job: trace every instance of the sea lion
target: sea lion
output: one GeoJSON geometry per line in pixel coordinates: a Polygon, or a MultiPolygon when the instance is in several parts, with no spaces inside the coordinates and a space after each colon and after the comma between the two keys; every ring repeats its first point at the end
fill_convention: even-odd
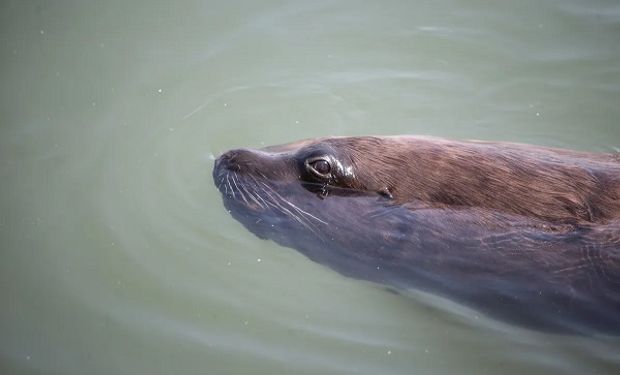
{"type": "Polygon", "coordinates": [[[226,152],[216,160],[213,175],[228,210],[243,225],[258,236],[298,250],[311,259],[350,277],[368,280],[399,288],[416,288],[465,304],[492,317],[533,329],[565,333],[620,334],[620,155],[611,153],[589,153],[510,143],[459,141],[416,136],[369,137],[332,137],[306,140],[258,149],[237,149],[226,152]]]}

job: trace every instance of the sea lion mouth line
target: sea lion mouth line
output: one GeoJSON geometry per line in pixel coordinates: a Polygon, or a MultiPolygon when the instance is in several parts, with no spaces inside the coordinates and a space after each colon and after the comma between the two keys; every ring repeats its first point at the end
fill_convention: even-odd
{"type": "Polygon", "coordinates": [[[278,213],[291,218],[314,234],[320,237],[318,231],[317,223],[324,225],[329,225],[329,223],[310,213],[302,209],[284,197],[273,188],[266,183],[258,180],[255,176],[249,174],[249,180],[245,175],[243,179],[240,174],[233,170],[226,170],[218,173],[217,178],[219,182],[217,186],[227,199],[240,203],[243,202],[247,208],[254,210],[266,210],[270,209],[278,213]]]}

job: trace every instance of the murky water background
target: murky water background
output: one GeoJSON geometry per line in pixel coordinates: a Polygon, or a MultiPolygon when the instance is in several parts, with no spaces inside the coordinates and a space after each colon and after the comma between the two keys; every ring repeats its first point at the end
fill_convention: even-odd
{"type": "Polygon", "coordinates": [[[620,148],[620,2],[612,0],[441,1],[273,1],[247,2],[5,1],[0,4],[0,190],[0,371],[4,374],[38,373],[53,374],[480,374],[617,373],[620,369],[620,340],[611,338],[566,337],[541,334],[490,321],[462,307],[427,296],[401,296],[374,285],[342,277],[290,250],[253,237],[226,213],[211,179],[212,157],[231,147],[269,145],[312,136],[415,133],[450,137],[517,141],[595,151],[611,151],[620,148]]]}

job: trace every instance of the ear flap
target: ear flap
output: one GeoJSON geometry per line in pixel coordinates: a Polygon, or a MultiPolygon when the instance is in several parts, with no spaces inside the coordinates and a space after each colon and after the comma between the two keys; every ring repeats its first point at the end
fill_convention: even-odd
{"type": "Polygon", "coordinates": [[[384,187],[378,191],[379,194],[384,197],[391,200],[393,199],[393,196],[391,192],[387,186],[384,187]]]}

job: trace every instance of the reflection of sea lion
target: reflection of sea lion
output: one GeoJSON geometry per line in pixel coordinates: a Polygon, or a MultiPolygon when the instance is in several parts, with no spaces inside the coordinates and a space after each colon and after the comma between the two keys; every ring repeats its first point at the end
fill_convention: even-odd
{"type": "Polygon", "coordinates": [[[227,207],[236,219],[257,235],[297,249],[312,259],[349,276],[404,288],[414,287],[464,303],[497,318],[537,329],[564,332],[620,334],[620,157],[616,154],[596,154],[505,143],[457,142],[432,138],[400,136],[314,139],[256,150],[243,149],[228,151],[216,161],[213,176],[227,207]]]}

